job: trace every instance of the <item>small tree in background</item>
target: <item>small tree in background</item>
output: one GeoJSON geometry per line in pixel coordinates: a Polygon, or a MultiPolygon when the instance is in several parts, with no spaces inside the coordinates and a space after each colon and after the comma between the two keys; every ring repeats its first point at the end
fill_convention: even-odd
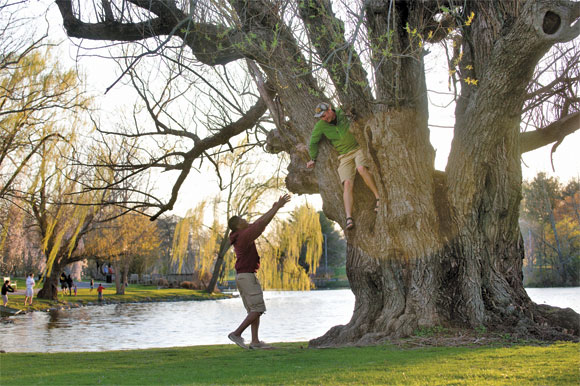
{"type": "Polygon", "coordinates": [[[547,178],[545,173],[539,173],[532,181],[523,183],[523,193],[521,223],[522,233],[526,247],[524,268],[526,284],[534,286],[572,286],[580,284],[580,223],[577,210],[577,203],[580,196],[578,189],[578,181],[570,181],[566,187],[562,186],[556,177],[547,178]]]}
{"type": "Polygon", "coordinates": [[[258,239],[261,259],[258,274],[260,281],[265,289],[292,290],[310,290],[313,286],[309,274],[315,275],[321,257],[323,240],[318,213],[312,208],[306,205],[302,205],[291,212],[289,219],[276,221],[272,230],[262,239],[258,239]]]}
{"type": "Polygon", "coordinates": [[[156,224],[150,222],[148,217],[135,213],[128,213],[103,223],[86,237],[82,252],[84,256],[89,256],[93,259],[97,259],[107,262],[113,266],[115,274],[116,294],[124,294],[125,286],[128,281],[129,268],[135,260],[145,258],[156,251],[160,243],[156,224]]]}
{"type": "MultiPolygon", "coordinates": [[[[327,267],[329,271],[332,268],[344,268],[346,264],[346,240],[342,236],[335,228],[334,223],[325,216],[323,211],[318,212],[321,229],[324,238],[322,255],[320,260],[319,269],[327,267]]],[[[328,271],[323,274],[329,275],[328,271]]]]}

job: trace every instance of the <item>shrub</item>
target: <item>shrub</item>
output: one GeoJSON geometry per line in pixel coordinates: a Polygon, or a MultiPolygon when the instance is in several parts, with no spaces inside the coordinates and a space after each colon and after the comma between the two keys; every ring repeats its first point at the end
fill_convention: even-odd
{"type": "Polygon", "coordinates": [[[194,284],[195,289],[197,289],[202,290],[206,288],[209,283],[211,279],[211,274],[207,272],[205,274],[201,275],[199,271],[198,271],[193,274],[193,278],[192,281],[194,284]]]}
{"type": "Polygon", "coordinates": [[[157,280],[157,286],[162,287],[168,287],[169,285],[168,281],[166,279],[162,278],[161,278],[157,280]]]}
{"type": "Polygon", "coordinates": [[[182,288],[189,289],[195,289],[194,287],[194,283],[190,281],[184,281],[180,283],[180,287],[182,288]]]}

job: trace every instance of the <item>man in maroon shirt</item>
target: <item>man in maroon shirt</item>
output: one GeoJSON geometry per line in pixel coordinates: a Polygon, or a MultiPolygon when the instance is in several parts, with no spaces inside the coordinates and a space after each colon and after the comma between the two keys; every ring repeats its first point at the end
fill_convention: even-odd
{"type": "Polygon", "coordinates": [[[230,244],[233,245],[236,258],[236,283],[248,315],[236,330],[229,334],[228,338],[242,348],[248,348],[241,336],[247,327],[251,326],[252,339],[249,348],[256,349],[266,349],[272,347],[259,340],[258,333],[261,315],[266,311],[261,287],[256,275],[260,265],[260,258],[256,248],[255,241],[262,233],[278,211],[291,199],[287,194],[280,197],[270,210],[261,216],[258,220],[251,224],[237,215],[228,220],[228,225],[232,232],[230,236],[230,244]]]}

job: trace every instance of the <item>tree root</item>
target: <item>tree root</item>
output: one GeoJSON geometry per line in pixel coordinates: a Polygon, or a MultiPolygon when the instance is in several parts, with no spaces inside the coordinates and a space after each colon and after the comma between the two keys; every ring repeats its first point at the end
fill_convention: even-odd
{"type": "Polygon", "coordinates": [[[477,328],[433,326],[432,328],[424,328],[417,330],[410,334],[402,335],[400,330],[389,332],[387,327],[382,332],[376,324],[372,326],[356,323],[355,318],[348,324],[333,327],[324,335],[309,342],[309,347],[320,348],[351,346],[365,346],[388,343],[407,348],[411,347],[434,346],[455,346],[526,343],[545,344],[557,341],[565,341],[580,342],[580,314],[569,308],[564,309],[552,306],[531,304],[533,319],[522,314],[508,322],[505,318],[502,324],[494,324],[484,327],[477,328]]]}

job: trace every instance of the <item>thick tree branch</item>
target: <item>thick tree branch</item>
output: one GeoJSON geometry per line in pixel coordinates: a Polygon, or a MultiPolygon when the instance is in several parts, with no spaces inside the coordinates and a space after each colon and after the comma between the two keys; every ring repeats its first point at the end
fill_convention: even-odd
{"type": "Polygon", "coordinates": [[[56,3],[63,18],[63,24],[69,37],[79,38],[93,40],[127,41],[125,42],[138,41],[147,38],[169,34],[173,29],[176,24],[169,24],[161,18],[157,18],[137,23],[123,23],[116,21],[110,21],[98,23],[87,23],[83,22],[75,16],[72,6],[72,1],[68,0],[57,0],[56,3]]]}
{"type": "MultiPolygon", "coordinates": [[[[352,43],[345,40],[345,31],[343,22],[335,16],[328,1],[321,0],[311,1],[301,1],[299,7],[300,15],[306,26],[311,40],[321,60],[324,67],[328,72],[335,86],[343,106],[354,109],[359,113],[364,114],[366,103],[373,99],[367,83],[366,73],[352,43]]],[[[361,11],[355,36],[359,29],[363,16],[361,11]]]]}
{"type": "Polygon", "coordinates": [[[522,154],[539,148],[554,142],[563,140],[566,136],[575,132],[580,128],[580,112],[576,112],[560,119],[544,128],[529,132],[520,133],[520,148],[522,154]]]}
{"type": "Polygon", "coordinates": [[[283,128],[283,124],[284,116],[283,109],[279,102],[274,99],[275,93],[273,92],[271,87],[267,87],[267,85],[257,65],[254,61],[248,60],[246,61],[253,79],[257,87],[261,97],[267,105],[268,109],[276,127],[279,130],[283,128]]]}
{"type": "Polygon", "coordinates": [[[75,14],[70,0],[57,0],[56,3],[63,18],[63,24],[69,37],[93,40],[104,40],[128,42],[138,41],[148,38],[168,35],[178,36],[190,47],[198,60],[203,63],[210,65],[225,64],[243,58],[244,54],[236,47],[244,47],[239,44],[243,39],[243,32],[207,23],[196,23],[186,14],[174,7],[169,7],[165,1],[132,1],[133,4],[153,13],[159,16],[145,21],[135,23],[115,21],[110,21],[95,23],[82,22],[75,14]]]}

